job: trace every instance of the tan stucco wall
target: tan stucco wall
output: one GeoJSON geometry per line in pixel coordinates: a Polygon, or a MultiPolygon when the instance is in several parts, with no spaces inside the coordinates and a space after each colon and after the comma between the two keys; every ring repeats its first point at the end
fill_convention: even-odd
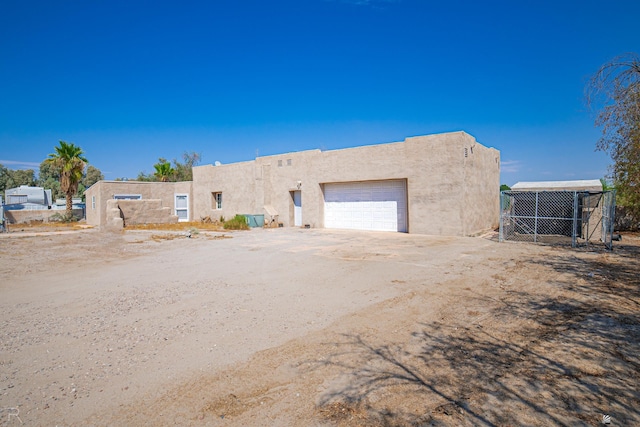
{"type": "Polygon", "coordinates": [[[107,201],[113,199],[115,194],[141,194],[143,200],[150,199],[159,199],[163,207],[168,207],[171,211],[172,216],[175,212],[175,194],[185,194],[189,195],[189,220],[195,218],[193,214],[193,205],[192,182],[149,182],[127,181],[99,181],[85,191],[86,201],[86,214],[87,224],[97,226],[105,225],[107,222],[107,201]],[[95,207],[92,205],[95,197],[95,207]]]}
{"type": "MultiPolygon", "coordinates": [[[[28,223],[32,221],[38,221],[49,222],[51,217],[57,214],[63,216],[67,212],[63,209],[30,210],[26,209],[24,210],[5,210],[4,214],[9,224],[13,224],[28,223]]],[[[83,218],[84,212],[82,209],[73,209],[73,214],[78,218],[83,218]]]]}
{"type": "Polygon", "coordinates": [[[253,214],[262,213],[262,208],[259,212],[256,207],[256,190],[258,177],[256,176],[260,169],[254,162],[244,162],[232,164],[216,166],[215,173],[207,173],[215,167],[210,165],[193,168],[194,180],[194,214],[196,218],[210,216],[213,220],[223,216],[228,220],[236,214],[253,214]],[[223,199],[222,205],[223,209],[219,210],[215,209],[212,193],[221,191],[223,199]]]}
{"type": "Polygon", "coordinates": [[[474,235],[489,228],[494,229],[498,228],[499,224],[500,198],[500,154],[498,150],[492,148],[488,148],[476,143],[469,135],[464,146],[469,148],[468,155],[465,159],[463,171],[464,175],[463,185],[464,199],[461,207],[463,226],[462,235],[474,235]]]}
{"type": "Polygon", "coordinates": [[[218,166],[207,165],[193,168],[193,217],[229,218],[237,214],[266,214],[264,206],[271,205],[278,211],[280,221],[286,226],[293,226],[293,202],[290,192],[296,190],[299,182],[302,196],[302,222],[313,227],[323,227],[323,214],[324,206],[323,187],[324,183],[400,179],[405,179],[407,183],[408,213],[408,229],[410,233],[448,235],[470,235],[497,226],[499,218],[499,181],[500,159],[499,150],[482,146],[470,135],[463,132],[450,133],[407,138],[400,142],[329,151],[313,150],[258,158],[254,161],[218,166]],[[214,209],[212,192],[222,192],[222,210],[214,209]]]}
{"type": "Polygon", "coordinates": [[[172,209],[163,205],[161,200],[157,199],[125,200],[118,200],[112,199],[107,201],[107,225],[116,229],[138,224],[153,224],[178,223],[178,216],[172,214],[172,209]]]}

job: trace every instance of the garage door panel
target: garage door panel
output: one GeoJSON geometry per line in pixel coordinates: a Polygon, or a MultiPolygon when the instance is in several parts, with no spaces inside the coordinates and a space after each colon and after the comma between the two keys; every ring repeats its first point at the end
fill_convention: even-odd
{"type": "Polygon", "coordinates": [[[386,231],[407,231],[406,186],[403,180],[337,183],[325,184],[325,228],[338,228],[386,231]]]}

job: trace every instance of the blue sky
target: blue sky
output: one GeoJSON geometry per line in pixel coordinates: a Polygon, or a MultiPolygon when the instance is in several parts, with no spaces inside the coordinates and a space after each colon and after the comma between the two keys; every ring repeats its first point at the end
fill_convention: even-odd
{"type": "Polygon", "coordinates": [[[403,140],[407,136],[462,130],[474,135],[480,143],[501,150],[503,183],[531,180],[593,179],[606,175],[609,156],[593,150],[600,134],[583,102],[584,85],[601,64],[625,52],[640,51],[640,1],[468,1],[382,0],[76,1],[6,0],[0,7],[0,163],[11,168],[36,168],[61,139],[81,146],[91,164],[102,170],[106,178],[135,177],[140,171],[151,172],[158,158],[179,159],[185,150],[202,153],[202,163],[246,161],[258,156],[317,148],[332,149],[403,140]]]}

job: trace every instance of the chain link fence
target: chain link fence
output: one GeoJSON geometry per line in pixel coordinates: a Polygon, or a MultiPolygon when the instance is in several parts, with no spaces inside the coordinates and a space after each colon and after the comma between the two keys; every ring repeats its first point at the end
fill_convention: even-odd
{"type": "Polygon", "coordinates": [[[502,191],[501,196],[500,241],[519,241],[554,244],[570,244],[574,247],[596,243],[603,243],[608,249],[612,249],[612,244],[615,209],[615,191],[600,192],[578,191],[502,191]]]}

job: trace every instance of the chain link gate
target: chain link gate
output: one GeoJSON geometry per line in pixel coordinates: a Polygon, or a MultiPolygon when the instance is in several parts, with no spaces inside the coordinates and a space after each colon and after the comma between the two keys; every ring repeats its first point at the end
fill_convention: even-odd
{"type": "Polygon", "coordinates": [[[612,243],[615,207],[615,191],[600,192],[578,191],[502,191],[501,196],[500,241],[521,241],[558,244],[566,244],[570,242],[572,247],[598,242],[603,242],[608,249],[612,249],[612,243]]]}

